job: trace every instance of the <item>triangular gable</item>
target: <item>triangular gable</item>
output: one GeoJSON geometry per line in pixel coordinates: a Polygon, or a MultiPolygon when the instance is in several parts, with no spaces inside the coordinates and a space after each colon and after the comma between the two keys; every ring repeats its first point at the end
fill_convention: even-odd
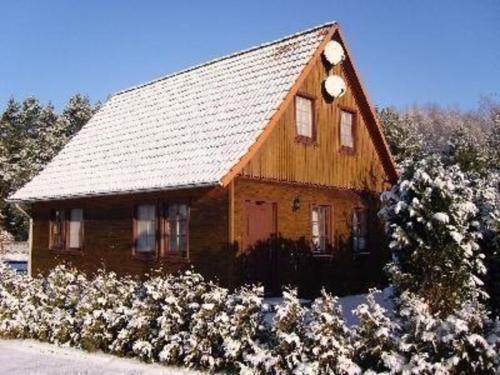
{"type": "Polygon", "coordinates": [[[346,54],[346,60],[343,62],[344,68],[353,79],[349,82],[358,93],[357,98],[361,101],[360,107],[364,109],[363,114],[367,119],[367,126],[379,157],[390,182],[395,183],[398,177],[394,160],[391,154],[380,125],[377,118],[376,113],[363,84],[353,60],[352,55],[339,27],[336,23],[335,25],[331,26],[323,41],[321,43],[282,102],[278,109],[258,138],[248,151],[240,160],[224,177],[221,182],[223,186],[227,186],[243,169],[247,165],[263,146],[293,102],[295,96],[306,79],[320,60],[325,46],[330,40],[334,39],[340,42],[344,47],[346,54]]]}

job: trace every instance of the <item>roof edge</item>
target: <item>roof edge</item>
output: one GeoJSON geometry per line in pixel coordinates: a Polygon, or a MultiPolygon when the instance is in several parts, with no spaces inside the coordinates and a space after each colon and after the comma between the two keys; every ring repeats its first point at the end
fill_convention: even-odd
{"type": "Polygon", "coordinates": [[[14,199],[10,198],[15,194],[4,200],[9,203],[31,203],[55,201],[74,199],[94,198],[98,197],[113,196],[136,194],[155,192],[178,190],[183,190],[201,188],[214,187],[222,185],[218,182],[213,180],[213,182],[209,182],[197,184],[191,184],[152,188],[121,190],[83,194],[63,195],[56,197],[37,198],[33,199],[29,198],[25,199],[14,199]]]}
{"type": "Polygon", "coordinates": [[[310,33],[322,28],[332,27],[338,23],[335,21],[331,21],[307,29],[299,32],[297,32],[275,40],[257,45],[235,52],[215,58],[206,62],[195,65],[166,75],[140,84],[118,91],[111,95],[112,96],[119,95],[144,87],[170,78],[193,71],[194,70],[210,65],[244,54],[282,42],[299,36],[305,34],[310,33]]]}

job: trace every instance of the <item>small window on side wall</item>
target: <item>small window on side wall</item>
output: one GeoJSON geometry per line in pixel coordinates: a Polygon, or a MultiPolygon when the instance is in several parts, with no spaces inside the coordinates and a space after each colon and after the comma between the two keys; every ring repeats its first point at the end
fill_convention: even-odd
{"type": "Polygon", "coordinates": [[[353,213],[352,226],[353,249],[356,254],[369,254],[368,241],[368,210],[360,208],[362,209],[355,209],[353,213]]]}
{"type": "Polygon", "coordinates": [[[356,117],[355,113],[348,111],[344,110],[340,110],[340,144],[342,149],[350,151],[354,151],[355,147],[355,121],[356,117]]]}
{"type": "Polygon", "coordinates": [[[297,136],[297,140],[300,141],[309,142],[314,141],[315,137],[314,118],[314,100],[310,98],[303,96],[297,95],[295,98],[295,115],[297,136]]]}
{"type": "Polygon", "coordinates": [[[331,240],[332,236],[331,231],[332,226],[331,219],[331,207],[326,205],[312,206],[311,217],[312,234],[312,238],[313,252],[322,254],[326,253],[331,245],[331,240]]]}

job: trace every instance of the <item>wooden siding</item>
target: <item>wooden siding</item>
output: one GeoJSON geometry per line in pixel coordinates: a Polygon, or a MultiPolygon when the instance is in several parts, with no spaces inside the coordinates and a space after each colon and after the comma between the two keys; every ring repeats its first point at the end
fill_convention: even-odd
{"type": "MultiPolygon", "coordinates": [[[[244,209],[245,199],[263,200],[276,203],[277,234],[287,239],[296,240],[303,238],[310,243],[312,230],[311,223],[311,208],[315,205],[331,205],[333,210],[333,235],[336,249],[351,250],[351,233],[352,215],[355,208],[366,207],[376,212],[377,205],[362,195],[353,191],[334,188],[329,188],[270,182],[266,182],[240,177],[235,180],[235,213],[234,234],[236,242],[241,249],[244,239],[245,224],[244,209]],[[296,197],[300,202],[300,208],[295,210],[291,207],[296,197]]],[[[379,240],[384,237],[377,229],[372,235],[372,241],[379,240]]],[[[379,244],[373,243],[376,248],[379,244]]]]}
{"type": "Polygon", "coordinates": [[[387,185],[388,178],[378,154],[372,138],[376,124],[368,124],[370,107],[361,104],[361,88],[355,83],[353,66],[348,60],[332,69],[333,73],[342,76],[349,86],[347,92],[342,98],[331,101],[323,92],[322,85],[329,73],[325,63],[322,59],[318,59],[313,68],[299,88],[298,92],[316,98],[315,105],[316,143],[308,145],[296,141],[295,110],[293,101],[284,112],[273,131],[253,157],[241,171],[241,175],[281,181],[367,190],[382,191],[387,185]],[[339,136],[340,112],[342,108],[356,112],[355,143],[355,153],[346,152],[341,149],[339,136]]]}
{"type": "Polygon", "coordinates": [[[215,188],[213,189],[183,190],[157,193],[88,198],[53,202],[37,203],[33,205],[34,226],[33,231],[33,273],[45,272],[64,260],[87,272],[93,272],[104,265],[107,269],[122,274],[142,274],[161,266],[169,273],[192,265],[209,278],[217,277],[227,285],[231,271],[231,259],[228,255],[230,251],[228,244],[228,195],[226,189],[215,188]],[[143,202],[174,201],[180,199],[190,201],[189,262],[173,258],[167,258],[160,260],[147,260],[132,256],[133,234],[133,218],[134,206],[143,202]],[[85,233],[82,254],[71,254],[49,250],[49,223],[50,209],[65,208],[84,208],[84,229],[85,233]]]}

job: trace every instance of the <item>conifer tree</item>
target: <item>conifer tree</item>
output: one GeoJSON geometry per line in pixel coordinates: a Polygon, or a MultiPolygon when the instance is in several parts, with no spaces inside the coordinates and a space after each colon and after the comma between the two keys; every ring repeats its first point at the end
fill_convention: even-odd
{"type": "Polygon", "coordinates": [[[457,165],[446,167],[438,157],[432,156],[415,163],[405,170],[396,186],[389,192],[383,194],[382,199],[385,206],[379,214],[384,218],[393,256],[393,260],[388,268],[394,283],[398,291],[408,290],[424,298],[433,312],[448,314],[468,300],[482,293],[481,289],[482,283],[481,278],[485,272],[482,253],[478,243],[481,235],[476,218],[478,210],[473,202],[474,192],[467,178],[457,165]]]}

